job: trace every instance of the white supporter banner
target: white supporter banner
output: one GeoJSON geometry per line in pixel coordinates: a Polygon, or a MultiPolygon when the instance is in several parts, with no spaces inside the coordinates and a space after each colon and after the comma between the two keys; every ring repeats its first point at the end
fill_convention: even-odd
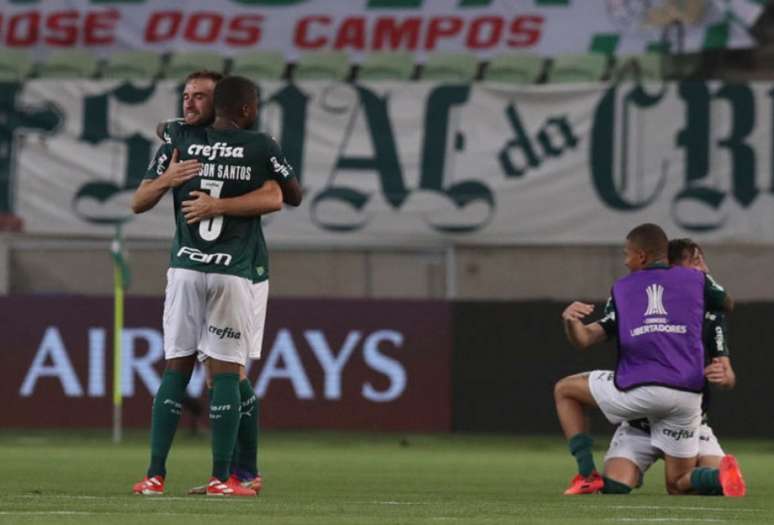
{"type": "MultiPolygon", "coordinates": [[[[365,86],[321,82],[296,85],[269,83],[260,85],[266,102],[261,111],[261,127],[276,136],[305,186],[305,200],[299,208],[287,208],[264,219],[270,243],[291,246],[442,246],[450,244],[617,243],[629,228],[641,222],[660,222],[671,236],[689,235],[701,241],[774,242],[774,165],[772,161],[772,85],[689,82],[639,87],[633,84],[518,87],[492,84],[452,85],[421,83],[383,83],[365,86]]],[[[5,86],[0,96],[14,104],[16,129],[6,136],[7,156],[0,167],[9,188],[0,188],[0,196],[11,194],[10,207],[23,219],[25,231],[38,234],[111,236],[115,220],[127,219],[123,230],[128,238],[170,238],[174,230],[169,196],[155,210],[133,217],[127,205],[159,141],[153,134],[158,120],[173,116],[179,105],[178,84],[166,83],[136,87],[110,82],[33,81],[21,86],[5,86]]]]}
{"type": "Polygon", "coordinates": [[[664,39],[684,50],[749,46],[753,44],[747,30],[761,11],[761,2],[754,0],[556,0],[187,0],[145,0],[125,1],[56,0],[15,2],[4,0],[0,4],[0,41],[3,47],[34,50],[40,53],[63,48],[88,48],[104,56],[115,50],[136,49],[158,51],[204,51],[233,55],[260,49],[280,50],[291,60],[303,52],[336,49],[355,55],[377,51],[410,51],[421,55],[436,51],[466,51],[486,56],[505,51],[526,51],[546,55],[595,51],[610,53],[643,53],[664,39]]]}

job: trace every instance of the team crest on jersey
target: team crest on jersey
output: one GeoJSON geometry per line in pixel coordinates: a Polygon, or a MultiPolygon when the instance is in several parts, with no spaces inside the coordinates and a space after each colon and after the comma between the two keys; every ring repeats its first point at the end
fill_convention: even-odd
{"type": "Polygon", "coordinates": [[[244,158],[244,147],[234,147],[230,146],[226,143],[221,142],[217,142],[211,145],[199,144],[191,144],[187,151],[188,154],[194,156],[202,156],[209,160],[213,160],[217,158],[244,158]]]}
{"type": "Polygon", "coordinates": [[[663,304],[663,297],[664,287],[659,284],[652,284],[646,288],[648,299],[648,305],[645,314],[646,317],[651,316],[666,316],[667,312],[663,304]]]}

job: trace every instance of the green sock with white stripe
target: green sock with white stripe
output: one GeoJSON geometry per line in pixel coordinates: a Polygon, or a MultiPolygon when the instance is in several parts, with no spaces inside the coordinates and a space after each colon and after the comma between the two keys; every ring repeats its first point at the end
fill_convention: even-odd
{"type": "Polygon", "coordinates": [[[212,436],[212,447],[213,463],[212,476],[222,481],[226,481],[229,476],[229,470],[235,445],[236,445],[240,416],[240,405],[239,374],[233,373],[222,373],[214,376],[212,380],[213,387],[210,405],[210,417],[212,436]]]}
{"type": "Polygon", "coordinates": [[[165,464],[170,450],[182,411],[182,402],[187,384],[190,379],[190,375],[185,375],[177,371],[167,369],[164,373],[160,385],[153,402],[150,440],[151,450],[151,458],[147,476],[152,477],[157,475],[166,476],[165,464]]]}
{"type": "Polygon", "coordinates": [[[257,450],[259,430],[258,423],[259,404],[252,385],[248,379],[240,381],[241,411],[237,442],[232,463],[232,473],[237,472],[242,476],[249,475],[254,478],[258,475],[257,458],[257,450]]]}

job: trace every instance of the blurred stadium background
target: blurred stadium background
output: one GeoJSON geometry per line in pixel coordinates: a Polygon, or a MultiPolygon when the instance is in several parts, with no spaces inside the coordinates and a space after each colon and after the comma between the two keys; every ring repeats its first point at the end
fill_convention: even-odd
{"type": "MultiPolygon", "coordinates": [[[[56,1],[1,0],[0,22],[0,322],[2,326],[0,445],[22,473],[38,453],[74,457],[81,446],[111,455],[99,430],[80,439],[60,437],[83,428],[109,429],[113,420],[114,294],[119,273],[125,288],[121,378],[123,427],[132,430],[121,454],[127,491],[146,459],[142,441],[163,364],[161,311],[172,226],[170,198],[151,213],[133,217],[127,205],[157,145],[155,123],[179,115],[182,79],[193,70],[207,69],[252,77],[263,91],[260,127],[276,135],[305,187],[305,202],[265,219],[271,255],[271,292],[263,359],[249,370],[262,402],[261,430],[307,429],[390,433],[383,435],[316,434],[322,454],[334,454],[355,442],[374,440],[376,449],[393,436],[454,432],[458,437],[417,438],[429,455],[438,447],[451,457],[469,450],[529,456],[540,452],[559,466],[546,490],[558,493],[572,469],[559,441],[517,440],[512,434],[559,435],[552,399],[553,382],[568,373],[615,364],[614,348],[578,354],[564,341],[559,312],[573,299],[603,302],[613,281],[624,273],[620,245],[627,231],[641,222],[659,222],[671,237],[691,237],[703,244],[713,273],[738,302],[728,330],[738,387],[717,397],[712,419],[717,435],[760,453],[774,433],[770,376],[774,367],[774,278],[774,4],[761,0],[380,0],[56,1]],[[504,437],[461,438],[481,431],[504,437]]],[[[34,482],[5,501],[9,523],[22,522],[34,482]]],[[[188,389],[192,399],[184,425],[207,425],[195,401],[203,395],[203,377],[197,373],[188,389]]],[[[279,459],[303,453],[302,437],[287,434],[300,449],[261,452],[277,472],[295,473],[279,459]]],[[[454,502],[436,499],[437,508],[383,518],[388,523],[430,518],[454,502]]],[[[449,517],[509,521],[511,507],[449,517]]],[[[206,440],[189,439],[179,457],[206,456],[206,440]]],[[[498,481],[484,475],[467,504],[476,505],[498,481]]],[[[554,502],[542,519],[559,520],[569,509],[554,502]]],[[[68,519],[87,520],[93,509],[83,502],[68,519]]],[[[384,451],[385,480],[401,480],[384,451]]],[[[610,427],[595,418],[602,448],[610,427]]],[[[288,497],[305,486],[285,487],[280,480],[277,493],[288,497]]],[[[752,510],[732,519],[767,522],[752,510]]],[[[50,499],[40,512],[55,512],[63,502],[50,499]]],[[[295,516],[275,507],[275,519],[295,516]]],[[[353,522],[372,511],[357,508],[353,522]]],[[[458,456],[469,470],[478,462],[458,456]]],[[[323,491],[309,505],[323,505],[323,491]]],[[[123,484],[107,490],[118,498],[123,484]]]]}

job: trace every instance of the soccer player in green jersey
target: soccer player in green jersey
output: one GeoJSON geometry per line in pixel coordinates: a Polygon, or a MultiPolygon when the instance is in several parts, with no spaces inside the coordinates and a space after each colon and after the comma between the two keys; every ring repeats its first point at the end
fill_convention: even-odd
{"type": "Polygon", "coordinates": [[[146,478],[134,487],[135,492],[145,494],[163,493],[165,462],[180,413],[179,404],[197,356],[206,362],[213,384],[210,415],[213,431],[213,473],[206,493],[212,495],[255,495],[254,491],[243,487],[228,474],[239,426],[240,389],[239,378],[248,357],[260,351],[268,283],[268,263],[265,243],[260,225],[260,215],[281,208],[282,194],[277,180],[294,177],[275,141],[266,135],[245,130],[254,124],[257,112],[257,95],[255,85],[247,79],[232,77],[217,84],[214,95],[216,118],[212,127],[176,126],[170,133],[170,143],[161,147],[148,172],[149,182],[144,182],[135,196],[134,210],[143,211],[148,200],[158,202],[154,192],[172,187],[175,205],[176,231],[169,271],[164,321],[167,368],[154,404],[151,464],[146,478]],[[199,161],[201,173],[180,175],[163,181],[161,177],[169,171],[162,166],[177,150],[182,162],[199,161]],[[143,186],[151,187],[143,193],[143,186]]]}
{"type": "MultiPolygon", "coordinates": [[[[164,121],[157,125],[156,132],[159,138],[169,144],[171,134],[175,128],[183,125],[196,126],[210,126],[214,120],[215,116],[213,104],[213,94],[215,86],[223,77],[220,73],[204,70],[192,72],[186,77],[182,100],[182,107],[183,117],[164,121]]],[[[283,202],[292,206],[300,205],[303,193],[298,178],[290,177],[279,181],[283,196],[283,202]]],[[[178,162],[177,152],[173,151],[160,166],[164,166],[163,175],[168,177],[190,173],[189,169],[190,163],[178,162]]]]}
{"type": "MultiPolygon", "coordinates": [[[[709,383],[724,389],[734,388],[736,380],[730,360],[730,354],[725,333],[725,313],[721,311],[706,312],[703,333],[706,361],[705,376],[708,382],[703,393],[702,406],[702,423],[699,430],[699,451],[696,476],[712,476],[711,469],[718,469],[725,454],[708,422],[708,413],[711,394],[709,383]]],[[[640,419],[619,424],[611,441],[605,459],[605,484],[602,493],[624,494],[641,485],[644,474],[662,455],[661,451],[652,446],[650,438],[650,427],[647,420],[640,419]]],[[[710,275],[702,248],[690,239],[674,239],[669,242],[669,264],[691,267],[710,275]]],[[[598,321],[609,336],[616,332],[614,311],[606,306],[604,316],[598,321]]],[[[714,495],[723,495],[718,490],[714,495]]]]}
{"type": "MultiPolygon", "coordinates": [[[[259,403],[246,374],[245,367],[240,367],[240,391],[242,395],[242,414],[238,438],[232,464],[232,475],[236,476],[244,486],[251,488],[259,494],[263,485],[263,479],[258,467],[257,454],[258,445],[259,403]]],[[[169,143],[171,134],[181,126],[210,126],[214,120],[213,94],[216,83],[223,78],[220,73],[204,70],[192,72],[186,79],[182,99],[182,110],[183,118],[170,120],[160,123],[157,127],[157,134],[164,142],[169,143]]],[[[179,177],[185,180],[200,168],[198,161],[193,160],[179,161],[177,151],[170,148],[160,150],[153,165],[161,180],[174,180],[179,177]]],[[[283,202],[292,206],[298,206],[302,200],[302,189],[296,177],[282,177],[279,181],[283,196],[283,202]]],[[[190,213],[205,213],[211,201],[202,196],[186,204],[190,213]]],[[[191,488],[188,494],[206,494],[206,485],[191,488]]],[[[152,427],[152,435],[160,432],[168,435],[169,429],[152,427]]],[[[167,457],[169,446],[156,451],[156,455],[167,457]]],[[[168,440],[151,438],[153,442],[171,443],[171,436],[168,440]]],[[[254,351],[260,356],[260,340],[259,345],[254,351]]],[[[265,315],[265,310],[259,311],[259,315],[265,315]]],[[[211,382],[208,377],[208,388],[211,389],[211,382]]],[[[283,166],[288,163],[282,158],[283,166]]],[[[143,186],[151,181],[145,180],[143,186]]]]}

